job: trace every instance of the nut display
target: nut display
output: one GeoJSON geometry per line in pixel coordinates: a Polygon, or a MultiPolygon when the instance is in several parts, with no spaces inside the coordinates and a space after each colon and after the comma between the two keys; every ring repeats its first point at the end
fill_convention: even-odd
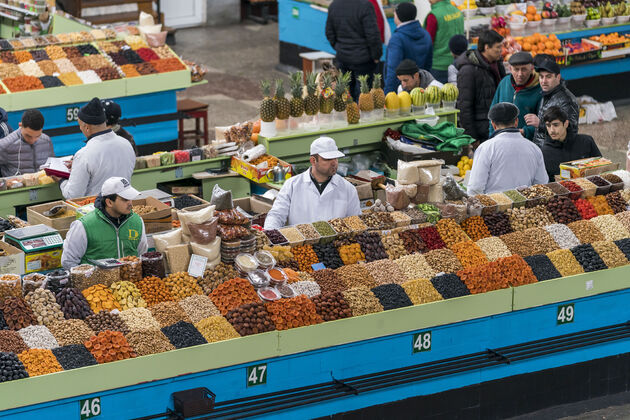
{"type": "Polygon", "coordinates": [[[26,345],[30,348],[50,349],[58,347],[59,345],[57,341],[46,326],[36,325],[32,325],[21,329],[18,332],[26,345]]]}
{"type": "Polygon", "coordinates": [[[603,261],[596,252],[591,244],[583,244],[578,246],[571,249],[571,251],[577,260],[583,268],[585,272],[590,272],[594,271],[603,270],[607,268],[603,261]]]}
{"type": "Polygon", "coordinates": [[[366,227],[373,230],[382,228],[382,224],[380,219],[374,214],[376,213],[365,213],[357,217],[359,217],[359,218],[366,227]]]}
{"type": "Polygon", "coordinates": [[[470,292],[466,286],[456,274],[442,274],[432,278],[431,283],[444,300],[470,294],[470,292]]]}
{"type": "Polygon", "coordinates": [[[23,296],[27,296],[30,293],[42,288],[46,279],[46,276],[38,273],[34,273],[23,276],[22,281],[22,290],[23,296]]]}
{"type": "Polygon", "coordinates": [[[561,224],[556,224],[543,227],[552,237],[560,249],[569,249],[574,247],[580,244],[579,240],[567,225],[561,224]]]}
{"type": "Polygon", "coordinates": [[[337,218],[329,221],[329,223],[336,232],[340,234],[347,233],[351,232],[352,230],[353,229],[349,228],[343,220],[339,218],[337,218]]]}
{"type": "Polygon", "coordinates": [[[301,244],[303,243],[305,239],[304,237],[297,228],[293,227],[289,227],[281,229],[280,228],[280,233],[284,236],[289,243],[294,244],[301,244]]]}
{"type": "Polygon", "coordinates": [[[597,253],[601,259],[608,268],[613,268],[622,266],[630,264],[622,251],[611,241],[599,241],[592,244],[593,248],[597,253]]]}
{"type": "Polygon", "coordinates": [[[154,305],[149,309],[154,319],[159,323],[161,328],[175,324],[180,321],[191,322],[186,313],[177,302],[162,302],[154,305]]]}
{"type": "Polygon", "coordinates": [[[384,284],[371,289],[372,292],[379,300],[385,311],[386,310],[394,309],[414,305],[401,285],[395,284],[384,284]]]}
{"type": "Polygon", "coordinates": [[[433,250],[423,255],[426,261],[435,272],[454,273],[464,268],[453,251],[447,248],[443,249],[433,250]]]}
{"type": "Polygon", "coordinates": [[[442,239],[439,232],[435,226],[429,226],[427,227],[419,228],[418,232],[428,250],[433,250],[440,249],[446,247],[445,243],[442,239]]]}
{"type": "Polygon", "coordinates": [[[342,260],[336,247],[333,244],[329,243],[327,244],[316,244],[312,245],[314,251],[319,261],[324,264],[328,268],[335,269],[340,267],[344,265],[342,260]]]}
{"type": "Polygon", "coordinates": [[[497,210],[500,211],[504,211],[512,207],[513,203],[513,200],[508,197],[505,193],[492,193],[494,194],[489,194],[488,197],[497,204],[497,210]]]}
{"type": "Polygon", "coordinates": [[[374,232],[364,232],[356,236],[356,240],[359,244],[367,262],[374,261],[382,259],[387,259],[388,256],[383,245],[379,234],[374,232]]]}
{"type": "Polygon", "coordinates": [[[180,300],[196,294],[203,294],[203,291],[197,283],[196,279],[188,274],[187,272],[179,272],[171,274],[166,278],[164,279],[164,283],[175,300],[180,300]]]}
{"type": "Polygon", "coordinates": [[[342,292],[344,298],[350,308],[353,316],[360,316],[372,313],[383,312],[383,307],[378,299],[368,288],[362,287],[354,287],[356,288],[351,288],[342,292]]]}
{"type": "Polygon", "coordinates": [[[21,283],[19,275],[9,274],[5,274],[0,276],[0,300],[10,296],[18,297],[22,297],[22,290],[21,283]]]}
{"type": "Polygon", "coordinates": [[[214,316],[203,319],[194,325],[201,334],[202,334],[206,341],[210,343],[239,337],[239,334],[226,318],[219,316],[214,316]]]}
{"type": "Polygon", "coordinates": [[[384,259],[371,262],[365,265],[366,268],[372,278],[380,285],[391,283],[400,284],[404,283],[407,279],[406,277],[395,262],[388,259],[384,259]]]}
{"type": "Polygon", "coordinates": [[[197,345],[206,344],[207,342],[203,335],[197,330],[193,324],[184,321],[180,321],[172,325],[168,326],[162,328],[162,331],[176,349],[195,346],[197,345]]]}
{"type": "Polygon", "coordinates": [[[442,219],[437,222],[436,227],[441,238],[446,245],[449,246],[459,242],[467,241],[471,240],[461,227],[452,219],[442,219]]]}
{"type": "Polygon", "coordinates": [[[118,313],[103,311],[99,312],[99,313],[91,315],[85,318],[86,325],[96,334],[100,332],[108,330],[113,331],[118,331],[126,334],[129,330],[125,323],[118,313]]]}
{"type": "Polygon", "coordinates": [[[297,295],[304,295],[311,298],[320,294],[321,290],[319,284],[312,280],[301,280],[291,284],[291,286],[297,295]]]}
{"type": "Polygon", "coordinates": [[[585,197],[594,196],[597,189],[597,186],[585,178],[577,178],[572,180],[572,182],[573,182],[579,186],[583,191],[582,196],[585,197]]]}
{"type": "Polygon", "coordinates": [[[513,231],[521,231],[535,227],[543,227],[547,225],[555,223],[552,216],[543,204],[532,208],[519,208],[509,209],[506,213],[509,218],[511,227],[513,231]]]}
{"type": "Polygon", "coordinates": [[[77,345],[81,345],[93,335],[94,335],[94,331],[88,327],[87,323],[81,320],[74,319],[55,322],[48,326],[49,331],[53,335],[59,346],[64,346],[76,344],[77,345]]]}
{"type": "Polygon", "coordinates": [[[416,254],[413,254],[402,257],[394,262],[399,266],[402,273],[406,276],[407,280],[424,279],[429,279],[435,276],[438,272],[429,265],[424,255],[416,254]]]}
{"type": "Polygon", "coordinates": [[[84,344],[86,348],[90,351],[99,364],[136,357],[136,353],[131,347],[122,333],[115,331],[103,331],[89,338],[84,344]]]}
{"type": "Polygon", "coordinates": [[[550,252],[547,256],[553,264],[554,266],[562,276],[570,276],[579,274],[584,273],[584,270],[573,254],[569,249],[561,249],[550,252]]]}
{"type": "Polygon", "coordinates": [[[176,349],[170,342],[168,338],[161,331],[151,330],[147,331],[137,331],[126,334],[125,336],[129,344],[137,356],[142,356],[160,353],[176,349]]]}
{"type": "Polygon", "coordinates": [[[295,259],[297,261],[300,271],[313,272],[312,264],[315,264],[319,262],[316,254],[311,245],[303,245],[299,246],[293,247],[292,251],[295,259]]]}
{"type": "Polygon", "coordinates": [[[19,354],[18,357],[30,377],[38,376],[62,371],[62,368],[50,349],[29,349],[19,354]]]}
{"type": "Polygon", "coordinates": [[[18,354],[28,349],[22,338],[18,332],[10,330],[0,330],[0,352],[8,352],[18,354]]]}
{"type": "Polygon", "coordinates": [[[259,296],[249,281],[241,278],[235,278],[221,284],[209,295],[212,301],[217,308],[224,316],[230,311],[244,304],[261,302],[259,296]]]}
{"type": "Polygon", "coordinates": [[[553,218],[557,223],[566,224],[576,221],[581,219],[580,213],[574,204],[572,200],[565,196],[558,196],[550,199],[547,204],[547,209],[551,214],[553,218]]]}
{"type": "Polygon", "coordinates": [[[221,314],[209,297],[205,295],[194,295],[183,299],[178,303],[192,323],[197,323],[203,319],[213,316],[218,316],[221,314]]]}
{"type": "Polygon", "coordinates": [[[368,270],[366,265],[361,264],[361,265],[354,264],[341,267],[335,271],[341,283],[347,288],[363,287],[368,288],[376,287],[377,283],[368,270]]]}
{"type": "Polygon", "coordinates": [[[208,294],[221,284],[230,279],[238,277],[238,274],[232,265],[221,262],[212,270],[206,270],[203,277],[197,281],[203,290],[204,293],[208,294]]]}
{"type": "Polygon", "coordinates": [[[42,289],[37,289],[25,296],[25,300],[30,307],[38,324],[43,325],[48,325],[53,322],[64,320],[64,315],[59,305],[56,301],[55,296],[50,290],[42,289]]]}
{"type": "Polygon", "coordinates": [[[110,311],[114,309],[120,310],[121,308],[114,296],[109,288],[102,284],[97,284],[82,291],[82,293],[89,304],[93,312],[97,313],[102,310],[110,311]]]}
{"type": "Polygon", "coordinates": [[[344,290],[345,289],[345,285],[342,280],[338,276],[336,271],[328,268],[326,269],[314,271],[311,275],[320,287],[321,293],[331,293],[344,290]]]}
{"type": "Polygon", "coordinates": [[[18,330],[35,324],[36,320],[33,312],[24,299],[16,297],[8,297],[0,302],[0,310],[4,318],[4,320],[9,329],[14,330],[18,330]]]}
{"type": "Polygon", "coordinates": [[[604,236],[591,220],[584,220],[571,223],[568,226],[574,234],[582,244],[594,242],[604,240],[604,236]]]}
{"type": "Polygon", "coordinates": [[[442,296],[437,291],[433,286],[430,280],[424,279],[417,279],[415,280],[410,280],[402,284],[403,289],[414,305],[422,304],[436,301],[443,300],[442,296]]]}
{"type": "MultiPolygon", "coordinates": [[[[388,256],[390,260],[395,260],[403,256],[408,254],[404,241],[400,237],[398,233],[391,233],[386,235],[381,238],[383,245],[388,256]]],[[[415,243],[415,234],[413,239],[408,239],[408,243],[412,248],[415,243]]],[[[419,235],[417,235],[418,239],[421,241],[419,235]]],[[[421,245],[424,245],[423,241],[421,245]]]]}
{"type": "Polygon", "coordinates": [[[532,270],[533,273],[537,280],[540,281],[548,280],[561,277],[561,273],[557,270],[552,261],[545,255],[532,255],[534,256],[524,257],[525,260],[532,270]]]}
{"type": "Polygon", "coordinates": [[[626,229],[630,231],[630,211],[624,211],[624,212],[616,214],[615,216],[619,221],[626,229]]]}
{"type": "Polygon", "coordinates": [[[312,300],[315,306],[317,314],[325,321],[332,321],[352,316],[352,312],[341,291],[336,291],[338,292],[323,293],[313,298],[312,300]]]}
{"type": "Polygon", "coordinates": [[[500,238],[510,250],[512,254],[519,255],[523,257],[533,255],[551,252],[554,248],[549,249],[549,242],[553,242],[551,235],[541,228],[531,228],[523,231],[519,231],[504,235],[503,234],[500,238]],[[533,240],[533,242],[528,241],[533,240]]]}
{"type": "Polygon", "coordinates": [[[306,240],[316,240],[320,238],[321,236],[313,226],[314,225],[308,224],[300,224],[296,226],[297,230],[301,233],[306,240]]]}
{"type": "Polygon", "coordinates": [[[368,229],[367,225],[363,222],[359,216],[350,216],[343,219],[342,219],[344,223],[347,227],[353,231],[363,231],[368,229]]]}
{"type": "Polygon", "coordinates": [[[613,241],[622,239],[630,237],[630,233],[619,221],[614,215],[601,215],[590,220],[595,226],[603,235],[606,240],[613,241]]]}
{"type": "Polygon", "coordinates": [[[120,317],[129,331],[131,332],[135,331],[152,330],[159,330],[160,326],[152,316],[151,312],[146,308],[133,308],[120,312],[120,317]]]}
{"type": "Polygon", "coordinates": [[[395,211],[388,214],[393,220],[397,227],[398,226],[406,226],[410,225],[412,220],[410,216],[407,214],[401,211],[395,211]]]}
{"type": "Polygon", "coordinates": [[[92,278],[95,284],[100,284],[109,287],[113,283],[120,280],[120,266],[116,266],[118,267],[108,268],[96,267],[94,272],[92,278]]]}
{"type": "Polygon", "coordinates": [[[500,258],[510,257],[512,253],[502,240],[498,237],[493,236],[491,237],[485,238],[475,242],[484,253],[489,261],[494,261],[500,258]]]}
{"type": "Polygon", "coordinates": [[[173,301],[174,299],[169,289],[161,278],[152,276],[144,278],[140,281],[136,285],[141,294],[142,297],[148,306],[154,305],[161,302],[173,301]]]}
{"type": "Polygon", "coordinates": [[[272,302],[266,303],[267,311],[275,325],[277,330],[282,330],[315,324],[323,322],[321,318],[317,313],[314,303],[304,295],[300,295],[290,299],[282,299],[272,302]]]}

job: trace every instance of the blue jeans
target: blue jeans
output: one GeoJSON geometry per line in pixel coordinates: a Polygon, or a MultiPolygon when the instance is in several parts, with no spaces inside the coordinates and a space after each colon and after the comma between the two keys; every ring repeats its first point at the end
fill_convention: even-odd
{"type": "Polygon", "coordinates": [[[431,69],[431,73],[437,81],[444,84],[448,82],[448,70],[443,70],[431,69]]]}

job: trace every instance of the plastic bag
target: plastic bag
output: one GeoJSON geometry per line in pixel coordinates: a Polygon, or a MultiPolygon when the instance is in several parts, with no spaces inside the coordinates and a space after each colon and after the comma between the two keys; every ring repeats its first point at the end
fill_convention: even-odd
{"type": "Polygon", "coordinates": [[[147,161],[146,157],[142,156],[136,158],[136,163],[134,169],[143,169],[147,168],[147,161]]]}
{"type": "Polygon", "coordinates": [[[202,147],[203,154],[203,158],[201,159],[210,159],[215,158],[218,156],[218,152],[216,148],[213,146],[207,145],[202,147]]]}
{"type": "Polygon", "coordinates": [[[213,188],[212,194],[211,198],[210,203],[216,206],[216,210],[221,210],[232,209],[234,208],[231,191],[227,191],[222,189],[217,183],[213,188]]]}
{"type": "Polygon", "coordinates": [[[415,197],[411,198],[411,202],[414,204],[418,204],[427,203],[429,199],[429,193],[431,186],[427,185],[417,185],[417,191],[415,197]]]}
{"type": "Polygon", "coordinates": [[[440,211],[442,218],[449,218],[454,219],[458,223],[460,223],[467,218],[467,206],[464,202],[463,204],[444,202],[446,203],[436,203],[435,205],[440,211]]]}
{"type": "Polygon", "coordinates": [[[190,155],[188,151],[184,150],[176,150],[172,152],[174,156],[175,162],[176,163],[185,163],[190,161],[190,155]]]}
{"type": "Polygon", "coordinates": [[[208,262],[213,261],[220,257],[221,238],[215,238],[213,241],[207,244],[201,244],[191,243],[192,253],[198,255],[206,257],[208,260],[208,262]]]}
{"type": "Polygon", "coordinates": [[[418,169],[419,184],[433,185],[438,183],[440,179],[441,167],[444,163],[444,160],[425,160],[421,161],[413,162],[418,169]]]}
{"type": "Polygon", "coordinates": [[[409,205],[410,200],[403,187],[398,187],[387,185],[386,188],[386,198],[387,202],[397,210],[403,209],[409,205]]]}
{"type": "Polygon", "coordinates": [[[153,235],[154,242],[155,244],[155,248],[158,252],[163,253],[167,247],[182,244],[182,229],[180,228],[170,232],[158,235],[153,235]]]}
{"type": "Polygon", "coordinates": [[[189,150],[190,160],[193,161],[199,161],[203,159],[204,159],[204,154],[202,149],[198,147],[195,147],[189,150]]]}
{"type": "Polygon", "coordinates": [[[213,217],[211,220],[200,224],[192,223],[188,223],[188,228],[193,242],[204,245],[209,243],[215,240],[216,236],[217,227],[218,221],[218,217],[213,217]]]}
{"type": "Polygon", "coordinates": [[[416,184],[412,184],[406,185],[400,184],[396,179],[395,183],[395,187],[402,187],[405,192],[410,199],[413,199],[417,194],[418,185],[416,184]]]}
{"type": "Polygon", "coordinates": [[[443,189],[446,201],[452,201],[461,200],[465,197],[467,197],[467,193],[463,190],[455,180],[451,174],[447,174],[444,179],[443,184],[443,189]]]}
{"type": "Polygon", "coordinates": [[[218,218],[221,224],[230,225],[245,225],[249,223],[249,218],[239,211],[235,209],[231,209],[227,210],[217,211],[218,218]]]}
{"type": "Polygon", "coordinates": [[[420,179],[418,169],[414,162],[405,162],[398,159],[397,179],[400,184],[418,184],[420,179]]]}
{"type": "Polygon", "coordinates": [[[161,154],[160,155],[160,165],[163,166],[174,164],[175,162],[174,154],[170,152],[165,152],[161,154]]]}
{"type": "Polygon", "coordinates": [[[204,223],[208,221],[213,217],[214,213],[215,206],[211,205],[211,206],[195,211],[178,211],[178,217],[181,222],[182,230],[183,234],[190,235],[190,232],[187,225],[191,223],[195,224],[199,224],[204,223]]]}
{"type": "Polygon", "coordinates": [[[433,203],[443,203],[444,201],[444,196],[442,184],[437,184],[433,185],[430,185],[429,188],[428,198],[428,202],[433,203]]]}
{"type": "Polygon", "coordinates": [[[242,238],[250,235],[249,229],[247,229],[241,226],[219,224],[217,227],[217,230],[221,239],[225,241],[229,241],[242,238]]]}
{"type": "Polygon", "coordinates": [[[190,249],[187,243],[173,246],[167,248],[165,252],[167,264],[169,269],[169,273],[175,273],[185,271],[187,271],[189,265],[190,259],[190,249]]]}

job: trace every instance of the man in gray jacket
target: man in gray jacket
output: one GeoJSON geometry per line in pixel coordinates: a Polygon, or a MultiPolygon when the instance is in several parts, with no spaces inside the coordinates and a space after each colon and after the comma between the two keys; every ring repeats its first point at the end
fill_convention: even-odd
{"type": "Polygon", "coordinates": [[[132,147],[127,140],[115,134],[112,130],[107,128],[105,112],[99,98],[93,98],[89,103],[81,108],[78,115],[80,129],[87,139],[87,144],[74,155],[69,179],[61,182],[60,189],[65,199],[96,195],[100,193],[103,182],[112,177],[120,177],[130,180],[135,166],[136,157],[132,147]]]}
{"type": "Polygon", "coordinates": [[[41,166],[46,162],[47,158],[55,156],[51,139],[47,135],[42,133],[44,122],[44,118],[40,111],[35,109],[30,109],[25,111],[19,124],[19,128],[0,140],[0,172],[2,177],[8,177],[23,174],[37,172],[41,166]]]}

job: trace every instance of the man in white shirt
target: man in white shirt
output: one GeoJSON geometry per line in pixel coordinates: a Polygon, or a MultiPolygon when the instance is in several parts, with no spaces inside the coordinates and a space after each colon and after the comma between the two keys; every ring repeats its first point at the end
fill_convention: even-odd
{"type": "Polygon", "coordinates": [[[60,187],[63,197],[67,199],[94,195],[98,195],[104,182],[111,177],[120,177],[130,180],[134,170],[136,157],[133,148],[127,140],[115,134],[112,130],[107,128],[105,112],[99,98],[93,98],[89,103],[80,109],[78,117],[79,127],[87,139],[87,144],[76,153],[72,161],[71,170],[69,179],[60,183],[60,187]]]}
{"type": "Polygon", "coordinates": [[[522,135],[517,127],[519,110],[513,103],[501,102],[490,108],[488,116],[495,131],[491,138],[481,144],[475,152],[474,161],[468,185],[468,191],[469,195],[500,192],[509,190],[521,186],[528,186],[547,183],[548,178],[541,149],[522,135]]]}
{"type": "Polygon", "coordinates": [[[311,143],[310,152],[310,158],[311,168],[301,174],[292,177],[286,181],[267,216],[264,229],[275,229],[288,225],[293,225],[362,214],[356,188],[342,177],[336,174],[338,166],[338,158],[345,156],[338,148],[334,140],[329,137],[320,137],[311,143]]]}

